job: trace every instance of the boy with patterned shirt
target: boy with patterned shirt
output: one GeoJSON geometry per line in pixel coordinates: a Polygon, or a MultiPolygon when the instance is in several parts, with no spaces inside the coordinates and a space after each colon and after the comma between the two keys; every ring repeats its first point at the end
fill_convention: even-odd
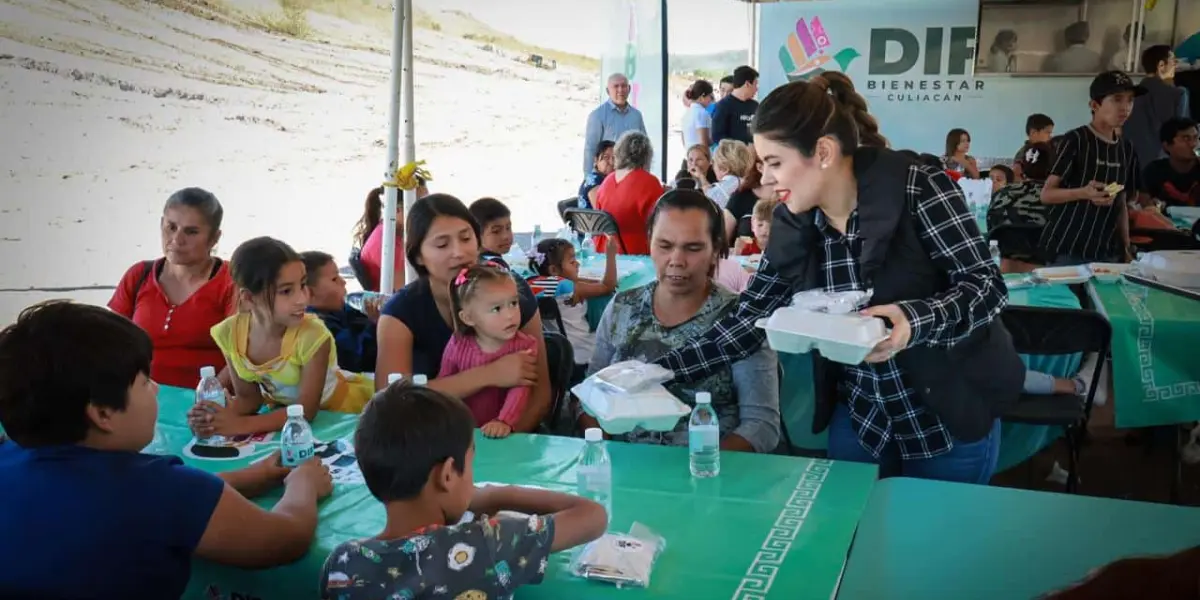
{"type": "Polygon", "coordinates": [[[377,537],[340,544],[327,559],[320,578],[321,598],[328,600],[451,598],[508,599],[519,586],[541,583],[549,555],[600,537],[608,524],[603,507],[572,495],[510,486],[492,486],[476,489],[473,482],[474,418],[463,403],[431,389],[399,383],[380,391],[363,411],[355,436],[355,450],[365,483],[373,495],[385,505],[386,525],[377,537]],[[488,518],[502,511],[517,511],[530,516],[488,518]],[[482,518],[472,522],[458,523],[468,510],[482,518]]]}

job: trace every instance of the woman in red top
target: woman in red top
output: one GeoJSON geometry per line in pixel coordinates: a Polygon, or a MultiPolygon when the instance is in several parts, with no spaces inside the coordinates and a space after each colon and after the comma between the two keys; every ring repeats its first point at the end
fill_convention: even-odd
{"type": "Polygon", "coordinates": [[[127,270],[108,304],[110,309],[129,318],[150,335],[154,348],[150,379],[165,385],[192,388],[198,384],[200,367],[212,366],[221,371],[226,361],[210,335],[210,328],[236,312],[236,291],[226,263],[211,254],[219,239],[223,209],[214,194],[199,188],[186,188],[175,193],[167,200],[161,222],[163,258],[137,263],[127,270]]]}
{"type": "MultiPolygon", "coordinates": [[[[596,208],[609,213],[616,222],[623,246],[620,250],[622,254],[635,255],[646,255],[650,253],[647,229],[648,218],[665,189],[656,176],[647,171],[654,153],[650,140],[643,132],[631,131],[621,135],[614,150],[616,171],[608,176],[599,188],[596,201],[596,208]]],[[[602,237],[596,241],[597,251],[604,253],[607,241],[602,237]]]]}

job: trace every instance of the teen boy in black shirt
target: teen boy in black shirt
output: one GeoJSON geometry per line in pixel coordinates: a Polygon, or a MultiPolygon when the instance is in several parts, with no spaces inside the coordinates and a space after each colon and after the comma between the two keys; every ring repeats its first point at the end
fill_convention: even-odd
{"type": "Polygon", "coordinates": [[[1067,132],[1058,148],[1058,156],[1041,196],[1043,203],[1048,205],[1047,221],[1040,244],[1054,260],[1054,264],[1062,266],[1130,259],[1127,198],[1136,196],[1140,184],[1140,170],[1135,152],[1130,142],[1117,136],[1116,130],[1122,126],[1131,113],[1135,98],[1146,92],[1122,71],[1110,71],[1097,75],[1090,87],[1092,122],[1067,132]]]}

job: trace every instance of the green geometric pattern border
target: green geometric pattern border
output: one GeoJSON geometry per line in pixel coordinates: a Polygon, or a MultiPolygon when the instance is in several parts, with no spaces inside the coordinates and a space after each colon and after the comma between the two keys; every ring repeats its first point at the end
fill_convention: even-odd
{"type": "Polygon", "coordinates": [[[1155,402],[1183,397],[1200,395],[1200,382],[1196,381],[1178,382],[1174,384],[1160,386],[1155,383],[1154,362],[1152,345],[1154,337],[1155,323],[1152,313],[1145,304],[1150,288],[1143,286],[1122,285],[1121,290],[1138,321],[1136,341],[1138,356],[1138,364],[1143,395],[1142,402],[1155,402]]]}

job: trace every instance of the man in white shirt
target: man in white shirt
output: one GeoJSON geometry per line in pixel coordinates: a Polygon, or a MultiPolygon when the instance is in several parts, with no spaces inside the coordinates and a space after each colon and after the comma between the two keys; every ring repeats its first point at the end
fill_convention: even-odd
{"type": "Polygon", "coordinates": [[[585,175],[591,173],[598,144],[602,141],[616,141],[626,131],[635,130],[646,133],[643,117],[638,109],[629,104],[628,100],[631,90],[630,82],[624,74],[616,73],[609,77],[607,83],[607,91],[609,99],[591,112],[588,118],[585,136],[585,146],[583,150],[583,171],[585,175]]]}
{"type": "Polygon", "coordinates": [[[1087,22],[1079,21],[1067,27],[1064,32],[1065,40],[1068,46],[1064,50],[1049,57],[1044,71],[1052,73],[1083,74],[1092,75],[1101,70],[1102,60],[1100,54],[1086,46],[1090,36],[1090,28],[1087,22]]]}

